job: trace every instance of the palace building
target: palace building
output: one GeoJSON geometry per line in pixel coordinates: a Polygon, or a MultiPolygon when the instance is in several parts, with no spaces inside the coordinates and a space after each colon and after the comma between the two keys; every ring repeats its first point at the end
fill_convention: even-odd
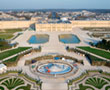
{"type": "Polygon", "coordinates": [[[78,27],[82,27],[80,28],[85,27],[110,27],[110,21],[77,21],[63,22],[52,22],[42,23],[38,23],[35,21],[0,21],[0,29],[4,29],[19,28],[29,28],[30,26],[34,26],[36,32],[37,31],[70,31],[73,29],[71,28],[78,27]]]}

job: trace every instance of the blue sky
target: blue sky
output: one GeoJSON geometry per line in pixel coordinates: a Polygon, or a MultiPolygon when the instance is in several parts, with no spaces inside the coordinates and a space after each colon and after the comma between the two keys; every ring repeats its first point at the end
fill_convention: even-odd
{"type": "Polygon", "coordinates": [[[0,9],[59,9],[57,8],[64,9],[110,9],[110,0],[0,0],[0,9]]]}

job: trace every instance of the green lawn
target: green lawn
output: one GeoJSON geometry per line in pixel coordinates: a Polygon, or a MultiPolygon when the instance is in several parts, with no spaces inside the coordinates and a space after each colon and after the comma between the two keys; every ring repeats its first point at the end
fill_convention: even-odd
{"type": "Polygon", "coordinates": [[[98,90],[102,90],[102,88],[105,86],[105,89],[103,89],[104,90],[109,90],[110,88],[110,86],[106,86],[104,85],[108,85],[110,83],[108,82],[104,79],[100,77],[91,77],[89,78],[85,81],[85,85],[83,84],[79,84],[79,89],[74,89],[77,90],[90,90],[88,89],[93,90],[97,90],[95,89],[94,88],[94,87],[98,89],[98,90]]]}
{"type": "Polygon", "coordinates": [[[19,56],[15,56],[15,57],[9,59],[5,61],[2,62],[8,67],[16,66],[18,61],[19,56]]]}
{"type": "Polygon", "coordinates": [[[8,49],[12,47],[7,41],[3,40],[4,41],[0,40],[0,50],[3,50],[8,49]]]}
{"type": "Polygon", "coordinates": [[[90,86],[86,86],[82,84],[79,84],[79,89],[74,89],[77,90],[96,90],[90,86]]]}
{"type": "Polygon", "coordinates": [[[19,32],[23,30],[21,29],[6,29],[4,30],[0,30],[0,38],[5,39],[10,39],[15,35],[12,35],[16,32],[19,32]]]}
{"type": "Polygon", "coordinates": [[[110,52],[106,52],[106,51],[93,48],[89,47],[77,47],[79,48],[86,51],[97,55],[103,57],[107,59],[110,59],[110,52]]]}
{"type": "Polygon", "coordinates": [[[26,84],[23,82],[25,81],[20,78],[11,78],[7,80],[6,80],[2,83],[0,84],[3,85],[9,89],[10,90],[11,90],[18,86],[26,84]]]}
{"type": "Polygon", "coordinates": [[[91,55],[88,55],[92,61],[104,61],[104,60],[91,55]]]}
{"type": "Polygon", "coordinates": [[[29,84],[25,85],[27,86],[22,86],[17,88],[16,90],[31,90],[30,87],[31,89],[31,85],[29,84]]]}
{"type": "Polygon", "coordinates": [[[108,82],[101,78],[91,77],[87,79],[85,83],[89,85],[95,86],[94,87],[99,89],[103,88],[104,85],[108,84],[108,82]]]}
{"type": "Polygon", "coordinates": [[[14,49],[10,50],[0,53],[0,60],[1,60],[8,57],[18,53],[26,50],[30,48],[31,47],[21,47],[14,49]]]}
{"type": "Polygon", "coordinates": [[[17,60],[18,56],[16,56],[12,58],[5,61],[4,62],[4,63],[8,63],[12,62],[13,63],[17,60]]]}
{"type": "Polygon", "coordinates": [[[9,39],[13,37],[15,35],[6,33],[0,33],[0,38],[5,39],[9,39]]]}
{"type": "Polygon", "coordinates": [[[34,85],[33,90],[36,90],[36,87],[40,88],[39,84],[36,83],[37,80],[31,79],[33,78],[29,79],[31,78],[26,75],[28,74],[21,74],[23,73],[20,74],[18,70],[18,72],[16,71],[9,71],[6,73],[0,74],[0,90],[29,90],[33,89],[31,88],[34,83],[34,85]],[[10,75],[11,74],[13,75],[10,75]]]}
{"type": "Polygon", "coordinates": [[[23,79],[20,78],[16,78],[16,77],[15,78],[9,78],[9,79],[7,79],[8,77],[6,78],[6,80],[4,80],[4,81],[2,80],[3,82],[0,85],[2,85],[2,86],[0,86],[0,90],[5,90],[4,87],[7,87],[8,90],[11,90],[17,87],[17,89],[16,90],[31,90],[31,85],[30,84],[25,85],[25,83],[23,79]],[[3,87],[3,86],[5,86],[3,87]]]}

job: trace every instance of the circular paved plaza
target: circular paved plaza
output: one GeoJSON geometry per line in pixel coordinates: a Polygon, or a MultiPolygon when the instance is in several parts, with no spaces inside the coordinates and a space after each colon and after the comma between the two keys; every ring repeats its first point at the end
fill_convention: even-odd
{"type": "Polygon", "coordinates": [[[63,77],[67,77],[71,75],[73,75],[77,72],[78,68],[77,64],[69,63],[65,61],[59,60],[55,61],[57,60],[41,60],[43,61],[39,61],[35,63],[30,66],[30,69],[32,73],[38,75],[39,76],[48,77],[46,78],[50,77],[54,78],[63,77]]]}

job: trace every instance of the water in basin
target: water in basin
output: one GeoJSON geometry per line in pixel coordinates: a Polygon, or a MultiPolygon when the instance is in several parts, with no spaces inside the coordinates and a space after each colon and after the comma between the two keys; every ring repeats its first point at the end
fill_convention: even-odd
{"type": "Polygon", "coordinates": [[[79,38],[75,35],[73,34],[61,34],[63,35],[59,35],[59,38],[60,42],[67,44],[75,44],[80,42],[79,38]]]}
{"type": "Polygon", "coordinates": [[[49,41],[49,36],[47,35],[40,34],[42,35],[38,34],[40,35],[35,35],[31,36],[29,40],[27,41],[31,44],[38,44],[45,43],[49,41]]]}
{"type": "Polygon", "coordinates": [[[50,64],[45,64],[39,67],[38,70],[39,71],[43,73],[54,74],[64,74],[70,71],[71,71],[71,67],[70,66],[66,64],[56,63],[48,63],[50,64]]]}

